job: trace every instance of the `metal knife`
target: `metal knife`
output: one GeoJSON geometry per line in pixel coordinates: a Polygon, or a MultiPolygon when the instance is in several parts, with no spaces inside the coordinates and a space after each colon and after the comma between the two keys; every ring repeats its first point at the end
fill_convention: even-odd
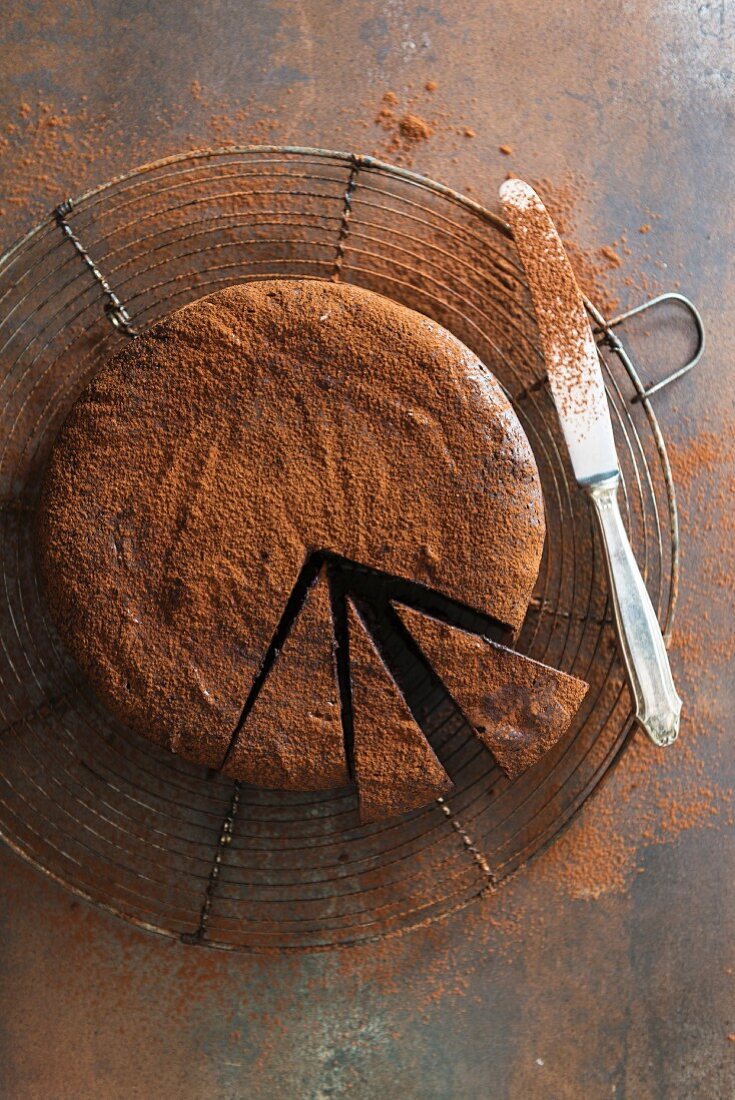
{"type": "Polygon", "coordinates": [[[617,499],[620,474],[609,409],[596,344],[579,287],[555,226],[538,195],[526,182],[511,178],[500,187],[500,199],[524,267],[539,326],[552,396],[558,413],[577,482],[589,494],[602,537],[616,625],[638,721],[656,745],[667,746],[678,737],[681,702],[674,685],[662,632],[623,525],[617,499]]]}

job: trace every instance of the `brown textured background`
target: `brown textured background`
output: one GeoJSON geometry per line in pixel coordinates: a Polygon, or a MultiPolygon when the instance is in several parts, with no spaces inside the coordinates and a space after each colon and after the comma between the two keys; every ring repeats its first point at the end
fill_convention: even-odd
{"type": "MultiPolygon", "coordinates": [[[[710,344],[699,374],[662,393],[655,403],[677,470],[683,533],[683,574],[674,662],[687,708],[681,743],[663,756],[637,747],[564,838],[498,895],[426,931],[374,947],[309,957],[230,957],[156,940],[78,902],[0,847],[0,1093],[12,1100],[160,1097],[241,1099],[404,1096],[406,1100],[728,1098],[735,1088],[735,912],[732,816],[733,638],[733,309],[733,55],[735,11],[722,0],[686,5],[670,0],[643,0],[627,5],[445,2],[331,0],[181,3],[15,3],[0,43],[3,245],[60,199],[152,157],[193,146],[252,140],[314,144],[396,156],[490,204],[507,170],[553,181],[571,212],[575,238],[625,304],[638,302],[642,292],[679,283],[703,307],[710,344]],[[374,122],[386,91],[396,93],[398,118],[409,111],[430,123],[431,137],[411,144],[388,117],[374,122]]],[[[638,327],[636,346],[650,376],[684,353],[684,339],[666,343],[658,326],[638,327]]]]}

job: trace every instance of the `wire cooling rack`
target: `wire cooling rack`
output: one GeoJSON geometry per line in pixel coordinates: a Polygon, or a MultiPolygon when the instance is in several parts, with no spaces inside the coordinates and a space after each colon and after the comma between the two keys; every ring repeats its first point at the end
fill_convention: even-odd
{"type": "MultiPolygon", "coordinates": [[[[367,157],[317,150],[259,147],[194,153],[152,163],[61,206],[0,260],[0,832],[14,849],[50,876],[91,901],[147,929],[189,942],[236,950],[301,950],[353,944],[409,930],[451,912],[495,888],[559,832],[620,757],[632,733],[632,715],[608,607],[603,564],[586,499],[575,488],[546,384],[527,289],[505,225],[495,215],[441,185],[367,157]],[[537,458],[545,494],[548,536],[539,579],[518,649],[587,680],[591,690],[573,728],[542,762],[511,785],[458,716],[434,723],[432,742],[457,785],[446,801],[380,825],[360,826],[353,790],[299,794],[254,789],[205,772],[127,731],[104,711],[58,640],[40,598],[34,566],[34,515],[40,480],[56,432],[81,388],[115,346],[181,305],[233,283],[278,276],[339,279],[380,291],[448,326],[493,370],[516,407],[537,458]]],[[[639,310],[669,299],[690,312],[700,344],[692,361],[646,391],[614,330],[629,314],[607,321],[589,304],[597,328],[622,467],[626,523],[665,632],[671,628],[678,574],[677,516],[666,448],[649,401],[651,393],[696,364],[704,342],[695,307],[680,295],[664,295],[639,310]]]]}

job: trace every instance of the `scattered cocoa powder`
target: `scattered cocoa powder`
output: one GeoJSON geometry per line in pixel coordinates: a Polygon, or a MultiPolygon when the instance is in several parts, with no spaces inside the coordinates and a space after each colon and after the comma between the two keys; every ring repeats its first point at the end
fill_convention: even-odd
{"type": "Polygon", "coordinates": [[[613,268],[618,268],[622,266],[622,259],[612,246],[606,245],[601,247],[600,251],[602,256],[604,256],[610,263],[613,268]]]}
{"type": "Polygon", "coordinates": [[[396,115],[394,110],[390,107],[386,105],[382,105],[379,109],[375,117],[375,123],[381,126],[385,129],[392,129],[396,122],[396,115]]]}
{"type": "Polygon", "coordinates": [[[691,489],[694,482],[703,472],[716,472],[726,459],[733,457],[733,441],[705,427],[701,429],[684,443],[672,443],[669,447],[669,454],[677,481],[687,489],[691,489]]]}
{"type": "Polygon", "coordinates": [[[639,735],[633,742],[614,776],[597,795],[585,816],[564,833],[540,860],[539,870],[544,880],[561,888],[574,898],[585,899],[624,892],[629,888],[631,876],[638,871],[642,852],[649,846],[673,841],[686,829],[727,826],[732,824],[732,790],[705,780],[705,762],[698,754],[697,743],[707,726],[685,712],[683,735],[673,751],[676,755],[675,767],[670,771],[672,761],[662,760],[661,752],[639,735]],[[621,806],[626,806],[626,815],[621,814],[621,806]]]}
{"type": "Polygon", "coordinates": [[[384,93],[379,107],[373,119],[374,123],[388,135],[373,151],[374,155],[389,158],[402,166],[411,166],[418,148],[424,143],[438,135],[446,142],[456,135],[466,138],[476,137],[475,129],[467,124],[459,126],[449,113],[438,104],[434,96],[438,86],[435,81],[427,81],[420,92],[404,94],[401,109],[398,109],[399,97],[393,92],[384,93]],[[429,93],[431,100],[424,94],[429,93]]]}
{"type": "Polygon", "coordinates": [[[683,442],[670,442],[668,450],[676,485],[685,496],[688,504],[687,515],[691,524],[707,538],[722,546],[723,551],[700,563],[683,597],[685,606],[674,630],[673,645],[692,665],[699,664],[702,679],[719,676],[718,670],[735,658],[735,637],[732,632],[722,634],[702,595],[705,585],[719,593],[719,600],[735,614],[735,566],[731,550],[735,540],[735,518],[732,514],[731,503],[735,494],[735,425],[726,425],[715,431],[707,420],[690,426],[691,433],[683,442]]]}
{"type": "MultiPolygon", "coordinates": [[[[29,219],[38,218],[63,198],[131,166],[129,160],[121,159],[121,151],[130,149],[130,135],[121,132],[116,114],[93,114],[87,107],[87,96],[80,96],[77,104],[56,105],[48,101],[20,102],[17,121],[12,121],[0,139],[0,149],[5,155],[5,196],[1,206],[7,245],[28,227],[29,219]]],[[[170,103],[160,110],[158,131],[152,139],[136,137],[136,160],[141,162],[189,147],[200,147],[208,143],[222,146],[273,142],[280,133],[294,141],[298,136],[284,133],[284,123],[274,106],[232,105],[220,92],[212,93],[196,78],[189,87],[199,111],[205,111],[206,131],[186,134],[187,104],[170,103]]],[[[374,121],[388,136],[372,152],[408,166],[426,141],[440,141],[451,149],[453,135],[457,134],[457,123],[436,100],[437,82],[430,80],[421,85],[422,94],[405,94],[402,112],[395,111],[400,99],[396,91],[388,90],[376,115],[362,124],[368,129],[374,121]],[[408,114],[417,115],[429,128],[431,137],[415,140],[401,134],[398,120],[408,114]],[[425,110],[430,92],[432,105],[429,114],[425,110]]],[[[606,278],[615,265],[594,249],[578,247],[574,215],[585,207],[586,193],[594,185],[568,175],[563,180],[539,180],[538,188],[558,223],[582,288],[605,313],[618,305],[606,278]]],[[[658,287],[637,273],[624,276],[620,281],[638,291],[653,292],[658,287]]],[[[647,210],[650,219],[660,218],[659,214],[647,210]]]]}
{"type": "Polygon", "coordinates": [[[259,108],[257,112],[246,106],[233,107],[207,92],[198,81],[193,81],[190,90],[200,109],[206,113],[206,136],[185,133],[189,110],[187,104],[173,104],[160,111],[158,132],[151,138],[136,137],[132,162],[130,135],[124,132],[116,112],[95,114],[86,105],[87,96],[81,96],[77,104],[59,106],[40,98],[32,104],[24,101],[18,107],[18,122],[11,122],[0,136],[0,155],[4,156],[3,194],[0,206],[6,246],[70,194],[74,195],[138,164],[189,148],[272,142],[281,125],[273,107],[259,108]]]}
{"type": "MultiPolygon", "coordinates": [[[[611,285],[609,274],[619,266],[602,250],[613,245],[596,248],[584,248],[577,242],[576,223],[580,213],[589,202],[589,193],[595,185],[568,172],[563,178],[553,181],[547,178],[531,181],[550,213],[563,242],[581,289],[605,316],[613,316],[618,309],[620,302],[611,285]]],[[[630,286],[638,285],[638,280],[631,279],[630,286]]]]}
{"type": "Polygon", "coordinates": [[[410,142],[426,141],[431,135],[432,131],[430,126],[422,117],[412,114],[407,114],[398,120],[398,129],[403,137],[410,142]]]}

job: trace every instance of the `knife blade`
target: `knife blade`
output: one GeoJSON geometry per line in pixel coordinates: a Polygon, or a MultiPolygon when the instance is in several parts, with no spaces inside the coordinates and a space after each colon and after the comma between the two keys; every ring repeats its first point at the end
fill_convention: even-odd
{"type": "Polygon", "coordinates": [[[540,198],[528,184],[519,179],[509,179],[500,188],[500,197],[525,269],[540,332],[551,392],[559,417],[576,479],[581,484],[619,473],[610,415],[594,337],[577,282],[556,229],[540,198]]]}
{"type": "Polygon", "coordinates": [[[675,689],[661,629],[622,522],[617,499],[620,474],[607,398],[595,340],[577,281],[552,219],[534,189],[520,179],[509,179],[500,187],[500,199],[524,267],[539,328],[550,388],[577,481],[589,495],[601,533],[617,630],[638,721],[657,746],[669,745],[678,737],[681,702],[675,689]]]}

